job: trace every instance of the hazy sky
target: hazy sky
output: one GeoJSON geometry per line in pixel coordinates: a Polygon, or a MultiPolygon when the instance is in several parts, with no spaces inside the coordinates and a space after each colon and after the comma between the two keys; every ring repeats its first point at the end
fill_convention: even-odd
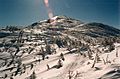
{"type": "MultiPolygon", "coordinates": [[[[65,15],[74,18],[78,19],[84,22],[101,22],[110,25],[120,28],[120,19],[119,21],[120,15],[120,4],[119,0],[49,0],[50,4],[51,7],[54,13],[54,15],[65,15]]],[[[29,25],[37,21],[46,19],[48,18],[47,13],[43,0],[0,0],[0,26],[13,25],[29,25]]]]}

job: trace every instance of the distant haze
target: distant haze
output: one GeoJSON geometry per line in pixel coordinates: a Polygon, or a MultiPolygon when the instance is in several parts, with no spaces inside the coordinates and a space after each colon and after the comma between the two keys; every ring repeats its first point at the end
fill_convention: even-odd
{"type": "MultiPolygon", "coordinates": [[[[113,26],[117,28],[120,28],[119,25],[120,27],[120,0],[49,0],[50,4],[50,6],[55,16],[56,15],[66,15],[66,16],[81,20],[81,21],[90,22],[99,22],[107,24],[113,26]]],[[[43,0],[0,0],[0,25],[1,27],[9,25],[15,25],[24,26],[29,25],[37,21],[41,20],[48,19],[47,11],[45,7],[44,2],[43,0]]]]}

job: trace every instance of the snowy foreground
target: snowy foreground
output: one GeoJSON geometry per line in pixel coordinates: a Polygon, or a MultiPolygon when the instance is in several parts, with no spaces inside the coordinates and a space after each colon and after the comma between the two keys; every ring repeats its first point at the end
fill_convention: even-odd
{"type": "MultiPolygon", "coordinates": [[[[33,71],[35,71],[37,78],[38,79],[69,79],[69,76],[73,76],[72,77],[71,79],[97,79],[101,77],[104,79],[105,76],[105,79],[114,79],[111,77],[115,77],[113,78],[116,79],[120,78],[120,69],[119,71],[120,63],[120,46],[119,46],[117,50],[117,46],[115,50],[110,53],[105,53],[100,55],[100,57],[101,61],[95,64],[95,68],[91,68],[93,64],[93,60],[89,60],[88,58],[84,58],[84,57],[78,54],[67,54],[68,51],[65,50],[65,48],[57,49],[57,54],[53,55],[50,55],[48,60],[47,58],[46,60],[39,62],[41,63],[36,63],[36,66],[31,70],[28,68],[26,73],[20,76],[19,75],[14,78],[17,79],[23,79],[27,77],[25,76],[29,76],[32,72],[33,71]],[[63,67],[59,68],[60,69],[52,68],[49,70],[47,70],[47,66],[45,65],[49,64],[50,67],[52,67],[57,64],[59,58],[60,58],[59,56],[61,52],[65,54],[64,57],[65,57],[65,61],[63,61],[63,67]],[[118,52],[118,57],[116,57],[116,49],[118,52]],[[109,62],[104,63],[103,59],[109,62]],[[107,57],[108,55],[108,59],[107,57]]],[[[33,61],[33,59],[30,60],[33,61]]],[[[119,45],[120,45],[120,44],[117,44],[119,45]]]]}
{"type": "MultiPolygon", "coordinates": [[[[57,54],[49,55],[48,56],[49,58],[42,61],[33,63],[34,66],[31,70],[30,67],[26,69],[26,72],[20,75],[19,73],[18,75],[12,78],[17,79],[27,79],[33,72],[34,71],[36,75],[36,79],[97,79],[101,77],[101,79],[118,79],[120,76],[120,69],[119,71],[120,63],[120,44],[117,44],[116,42],[115,47],[116,45],[115,50],[109,53],[103,53],[99,55],[101,61],[100,61],[96,63],[94,68],[91,68],[93,64],[94,60],[91,60],[86,57],[82,56],[81,55],[77,53],[78,54],[72,53],[73,54],[67,52],[70,52],[65,49],[67,48],[59,48],[55,45],[53,46],[57,48],[56,53],[57,54]],[[60,60],[60,54],[63,53],[64,55],[65,60],[63,61],[62,62],[63,66],[60,68],[58,69],[53,67],[58,63],[59,58],[60,60]],[[47,69],[47,64],[49,65],[50,69],[47,69]],[[118,57],[116,57],[116,53],[118,53],[118,57]]],[[[33,54],[32,56],[32,53],[29,57],[25,52],[22,57],[23,63],[26,64],[30,62],[35,61],[38,57],[33,54]]],[[[3,76],[4,76],[5,73],[10,74],[11,74],[8,69],[7,71],[1,72],[0,75],[3,76]]],[[[0,70],[2,70],[6,68],[7,67],[2,67],[0,70]]],[[[95,58],[95,56],[93,53],[93,58],[95,58]]],[[[38,48],[40,47],[36,47],[36,51],[38,48]]],[[[71,50],[73,51],[76,49],[71,50]]],[[[14,70],[15,69],[11,70],[14,71],[14,70]]],[[[10,78],[5,78],[8,79],[10,78]]]]}

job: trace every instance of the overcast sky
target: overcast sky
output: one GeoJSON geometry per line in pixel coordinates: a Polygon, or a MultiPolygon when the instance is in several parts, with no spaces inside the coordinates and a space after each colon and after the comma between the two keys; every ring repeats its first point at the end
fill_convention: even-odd
{"type": "MultiPolygon", "coordinates": [[[[78,19],[84,22],[101,22],[115,27],[120,28],[120,19],[119,21],[120,15],[120,0],[49,0],[50,4],[51,7],[54,13],[54,15],[65,15],[73,18],[78,19]]],[[[44,4],[43,0],[0,0],[0,26],[13,25],[29,25],[37,21],[43,20],[48,18],[47,12],[44,4]]]]}

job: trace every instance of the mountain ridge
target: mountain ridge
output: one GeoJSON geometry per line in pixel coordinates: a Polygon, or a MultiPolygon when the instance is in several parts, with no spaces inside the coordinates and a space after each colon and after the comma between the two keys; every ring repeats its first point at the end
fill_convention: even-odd
{"type": "Polygon", "coordinates": [[[89,34],[96,37],[100,36],[104,37],[102,36],[120,36],[120,30],[116,28],[102,23],[94,22],[86,23],[79,20],[74,19],[70,17],[64,16],[56,16],[52,18],[47,20],[41,21],[36,22],[28,26],[27,28],[31,29],[35,28],[34,29],[38,28],[36,29],[40,28],[40,29],[44,27],[46,28],[51,27],[55,27],[53,28],[58,27],[56,28],[61,27],[67,29],[72,29],[86,32],[87,35],[89,35],[89,34]],[[49,22],[50,21],[52,22],[49,22]]]}

